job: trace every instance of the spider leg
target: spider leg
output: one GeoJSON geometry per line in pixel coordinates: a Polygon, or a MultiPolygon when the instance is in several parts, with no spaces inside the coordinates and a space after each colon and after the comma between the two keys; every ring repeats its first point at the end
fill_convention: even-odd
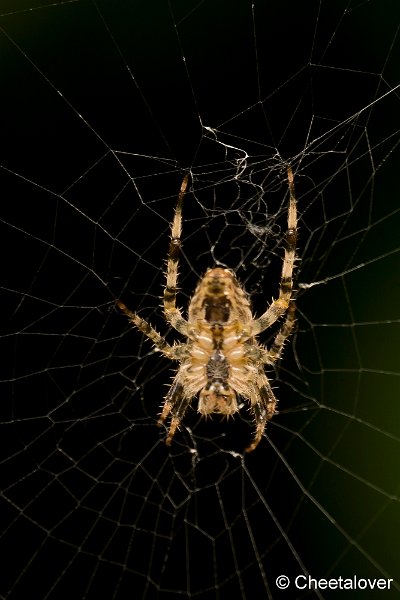
{"type": "Polygon", "coordinates": [[[158,425],[162,425],[169,414],[172,413],[172,416],[168,433],[166,440],[166,445],[171,445],[172,440],[177,429],[189,405],[191,398],[186,396],[185,393],[184,387],[176,377],[165,399],[162,413],[158,421],[158,425]]]}
{"type": "Polygon", "coordinates": [[[256,335],[268,328],[282,316],[287,311],[291,297],[293,282],[293,270],[296,257],[297,223],[297,213],[292,168],[289,166],[287,170],[287,175],[289,187],[288,227],[286,235],[286,245],[282,269],[280,287],[279,298],[273,301],[266,311],[259,318],[255,320],[251,330],[251,335],[256,335]]]}
{"type": "Polygon", "coordinates": [[[294,327],[295,321],[295,315],[296,307],[293,301],[289,305],[285,321],[284,322],[275,337],[272,344],[270,349],[266,351],[265,362],[270,363],[274,363],[280,359],[285,342],[291,334],[294,327]]]}
{"type": "Polygon", "coordinates": [[[166,320],[178,331],[184,335],[187,335],[188,323],[183,317],[180,309],[176,307],[176,300],[178,275],[179,257],[181,246],[182,216],[182,207],[189,179],[189,174],[186,174],[181,185],[171,229],[171,236],[168,254],[167,264],[166,283],[164,291],[164,312],[166,320]]]}
{"type": "Polygon", "coordinates": [[[251,452],[257,447],[261,440],[267,423],[274,416],[277,400],[267,378],[263,372],[260,372],[255,390],[254,397],[251,402],[251,409],[254,415],[256,424],[256,430],[252,442],[245,450],[245,452],[251,452]]]}
{"type": "Polygon", "coordinates": [[[128,309],[119,299],[116,303],[119,308],[128,318],[130,322],[155,344],[157,350],[170,359],[174,360],[178,360],[181,354],[180,349],[182,345],[171,346],[147,321],[128,309]]]}

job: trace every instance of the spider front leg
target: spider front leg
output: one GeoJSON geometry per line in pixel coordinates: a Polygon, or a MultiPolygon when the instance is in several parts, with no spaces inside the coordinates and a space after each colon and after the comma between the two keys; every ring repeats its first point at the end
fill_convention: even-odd
{"type": "Polygon", "coordinates": [[[297,224],[297,212],[292,168],[289,165],[287,172],[289,188],[288,229],[286,235],[286,245],[282,268],[279,297],[278,299],[273,301],[267,310],[255,321],[251,330],[251,335],[256,335],[268,328],[282,316],[288,309],[292,291],[293,283],[293,271],[296,258],[297,224]]]}
{"type": "Polygon", "coordinates": [[[164,290],[164,312],[166,320],[178,331],[184,335],[187,335],[188,325],[187,321],[182,316],[180,309],[176,307],[177,286],[178,276],[179,258],[181,246],[182,218],[182,207],[189,179],[189,174],[186,174],[181,185],[171,229],[171,236],[167,261],[166,286],[164,290]]]}

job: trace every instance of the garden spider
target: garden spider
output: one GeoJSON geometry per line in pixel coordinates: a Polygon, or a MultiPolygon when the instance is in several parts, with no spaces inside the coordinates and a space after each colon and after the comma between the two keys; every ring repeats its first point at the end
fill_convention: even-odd
{"type": "Polygon", "coordinates": [[[176,304],[179,256],[181,247],[182,207],[190,175],[185,175],[180,190],[171,229],[171,236],[167,262],[166,285],[164,292],[164,313],[166,321],[176,330],[187,338],[186,342],[170,344],[145,320],[130,310],[120,301],[116,303],[133,325],[154,343],[156,349],[166,357],[180,363],[172,384],[167,394],[159,421],[160,426],[171,413],[171,420],[165,444],[170,445],[174,435],[193,398],[199,393],[198,412],[202,415],[218,413],[229,417],[239,410],[237,398],[241,397],[249,402],[249,407],[254,416],[256,428],[253,439],[246,451],[253,451],[260,442],[267,423],[275,413],[277,401],[264,370],[264,365],[272,365],[280,358],[284,343],[292,331],[295,320],[295,304],[291,297],[293,270],[296,257],[297,213],[292,169],[289,165],[287,172],[289,191],[288,226],[278,299],[274,300],[260,318],[253,318],[248,297],[231,270],[219,267],[208,269],[198,284],[188,309],[188,319],[184,318],[176,304]],[[271,326],[286,313],[286,318],[269,349],[257,342],[256,336],[271,326]]]}

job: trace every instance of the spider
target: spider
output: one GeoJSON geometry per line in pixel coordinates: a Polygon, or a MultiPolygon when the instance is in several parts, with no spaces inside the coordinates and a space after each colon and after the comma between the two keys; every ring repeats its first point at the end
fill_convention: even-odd
{"type": "Polygon", "coordinates": [[[176,305],[179,257],[181,245],[182,209],[189,179],[188,173],[182,182],[172,223],[163,303],[165,319],[175,330],[186,337],[187,341],[170,345],[149,323],[118,300],[117,305],[135,327],[154,343],[156,349],[166,357],[179,363],[173,382],[167,394],[158,423],[162,425],[170,414],[171,420],[165,444],[170,445],[177,429],[193,398],[199,393],[198,412],[205,416],[216,412],[227,417],[239,411],[238,396],[246,400],[255,420],[255,434],[246,452],[253,451],[260,443],[267,423],[275,413],[277,401],[264,370],[264,365],[272,365],[280,358],[284,344],[291,333],[295,322],[295,305],[292,298],[293,270],[296,258],[297,212],[292,169],[289,165],[287,172],[289,191],[288,225],[281,277],[279,295],[259,318],[253,318],[248,297],[232,270],[220,267],[210,268],[200,280],[189,304],[187,320],[176,305]],[[258,343],[256,337],[286,314],[286,318],[269,348],[258,343]]]}

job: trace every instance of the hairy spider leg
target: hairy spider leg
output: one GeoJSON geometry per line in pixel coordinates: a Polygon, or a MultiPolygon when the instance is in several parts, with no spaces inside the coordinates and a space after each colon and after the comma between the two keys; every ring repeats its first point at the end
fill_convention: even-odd
{"type": "Polygon", "coordinates": [[[274,394],[264,371],[260,371],[256,388],[255,401],[252,400],[250,407],[255,419],[256,428],[252,442],[245,450],[245,452],[252,452],[257,447],[261,440],[267,423],[273,416],[276,411],[277,400],[274,394]]]}
{"type": "Polygon", "coordinates": [[[287,175],[289,186],[289,192],[288,227],[286,235],[286,245],[282,269],[280,285],[279,298],[273,301],[266,311],[254,322],[251,331],[251,335],[256,335],[268,328],[282,316],[287,311],[291,297],[293,282],[293,272],[296,255],[297,227],[297,213],[292,168],[288,166],[287,171],[287,175]]]}
{"type": "Polygon", "coordinates": [[[296,306],[292,300],[289,305],[285,321],[284,322],[275,337],[268,352],[268,362],[270,361],[274,363],[280,359],[283,348],[285,342],[291,334],[293,330],[295,323],[295,318],[296,306]]]}
{"type": "Polygon", "coordinates": [[[129,310],[121,301],[117,300],[116,303],[119,308],[128,318],[130,322],[155,344],[157,350],[161,352],[165,356],[171,359],[178,359],[177,353],[178,355],[180,345],[171,346],[148,322],[135,313],[129,310]]]}
{"type": "Polygon", "coordinates": [[[171,229],[171,234],[167,262],[166,285],[164,291],[164,312],[166,320],[178,331],[184,335],[187,335],[188,328],[188,324],[182,315],[181,311],[176,305],[179,258],[181,248],[182,214],[183,202],[187,188],[190,174],[186,174],[181,185],[171,229]]]}

